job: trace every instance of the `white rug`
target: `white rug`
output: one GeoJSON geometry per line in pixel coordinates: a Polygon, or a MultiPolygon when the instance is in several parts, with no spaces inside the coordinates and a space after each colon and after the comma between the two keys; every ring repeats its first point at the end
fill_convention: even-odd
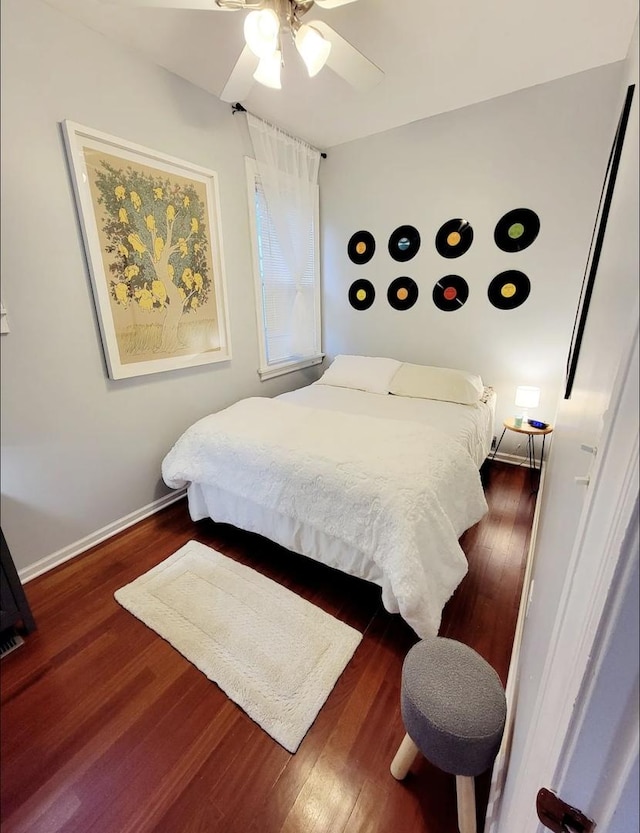
{"type": "Polygon", "coordinates": [[[190,541],[166,560],[114,594],[118,602],[172,645],[220,688],[272,737],[290,752],[295,752],[361,640],[362,634],[268,578],[196,541],[190,541]]]}

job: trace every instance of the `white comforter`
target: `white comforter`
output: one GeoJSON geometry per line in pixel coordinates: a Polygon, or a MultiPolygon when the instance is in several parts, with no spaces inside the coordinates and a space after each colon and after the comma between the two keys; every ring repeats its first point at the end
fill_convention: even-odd
{"type": "Polygon", "coordinates": [[[304,522],[364,552],[379,566],[396,598],[401,615],[421,637],[438,632],[443,607],[467,571],[467,561],[457,539],[486,513],[487,506],[476,465],[463,447],[435,429],[416,423],[312,409],[274,399],[252,397],[197,422],[184,433],[162,463],[163,480],[172,488],[182,488],[191,482],[223,486],[229,493],[304,522]]]}

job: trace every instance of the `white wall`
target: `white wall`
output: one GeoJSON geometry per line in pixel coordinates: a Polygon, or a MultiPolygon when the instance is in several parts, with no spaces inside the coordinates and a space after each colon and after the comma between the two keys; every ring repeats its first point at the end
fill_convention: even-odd
{"type": "Polygon", "coordinates": [[[160,460],[191,421],[247,395],[274,395],[315,378],[312,372],[295,373],[263,384],[257,378],[258,351],[243,154],[249,152],[245,123],[226,105],[37,0],[2,0],[2,295],[12,332],[1,337],[2,381],[2,526],[18,569],[24,569],[169,493],[160,478],[160,460]],[[231,362],[119,381],[108,380],[59,123],[69,119],[218,171],[233,356],[231,362]]]}
{"type": "MultiPolygon", "coordinates": [[[[523,689],[522,709],[525,713],[535,698],[539,674],[543,666],[557,602],[560,595],[567,560],[572,548],[586,492],[585,487],[576,485],[574,477],[588,475],[592,462],[591,455],[581,450],[581,444],[597,447],[624,341],[628,336],[638,295],[638,129],[637,124],[638,90],[631,115],[616,185],[615,201],[612,206],[591,303],[571,399],[560,401],[554,435],[553,453],[550,458],[542,501],[541,520],[537,535],[534,596],[529,612],[532,623],[525,638],[523,667],[528,683],[523,689]]],[[[619,90],[616,99],[614,129],[624,99],[619,90]]]]}
{"type": "MultiPolygon", "coordinates": [[[[529,415],[553,421],[566,361],[574,315],[613,130],[622,65],[611,65],[438,116],[369,138],[332,148],[321,170],[322,203],[325,351],[332,356],[338,353],[389,355],[404,360],[476,370],[498,393],[497,427],[512,411],[516,385],[533,384],[542,388],[541,406],[529,415]],[[495,223],[507,210],[528,206],[539,214],[542,229],[536,241],[526,250],[511,255],[500,251],[492,240],[495,223]],[[533,286],[528,300],[516,310],[499,311],[488,302],[487,287],[494,276],[505,269],[517,269],[527,273],[533,286]],[[465,256],[445,260],[436,251],[433,238],[442,223],[453,217],[465,217],[474,227],[474,242],[465,256]],[[457,312],[441,312],[432,302],[432,289],[437,279],[449,273],[464,276],[470,287],[469,301],[457,312]],[[412,224],[421,232],[422,246],[415,258],[402,265],[390,258],[387,247],[390,234],[401,224],[412,224]],[[421,293],[414,308],[401,313],[389,307],[385,294],[391,280],[405,274],[417,281],[421,293]],[[353,232],[367,228],[376,237],[377,251],[368,265],[356,266],[347,257],[347,243],[353,232]],[[376,288],[376,301],[368,311],[357,312],[348,304],[347,295],[350,284],[358,277],[370,279],[376,288]]],[[[515,448],[516,435],[507,435],[501,451],[515,448]]]]}
{"type": "MultiPolygon", "coordinates": [[[[575,477],[589,475],[594,459],[580,448],[581,443],[597,447],[604,423],[609,422],[608,409],[618,367],[637,323],[639,254],[638,64],[637,28],[616,96],[615,127],[629,83],[637,85],[601,255],[571,399],[559,403],[553,450],[547,469],[534,556],[534,589],[525,626],[519,668],[519,692],[515,712],[515,729],[503,799],[496,831],[506,830],[527,809],[517,804],[518,778],[524,772],[531,772],[526,760],[539,727],[535,718],[541,680],[554,630],[556,613],[563,591],[567,565],[584,519],[586,488],[575,483],[575,477]]],[[[581,748],[586,748],[598,733],[611,739],[627,717],[619,707],[619,696],[637,684],[637,630],[624,628],[624,619],[619,620],[622,632],[612,663],[616,663],[619,689],[615,692],[607,688],[606,668],[601,679],[594,684],[600,701],[595,698],[588,723],[593,735],[584,738],[581,748]]],[[[602,800],[603,784],[589,794],[588,786],[598,768],[586,755],[574,768],[564,798],[571,803],[584,799],[585,790],[592,804],[581,809],[596,811],[596,800],[602,800]]],[[[632,451],[637,435],[637,400],[635,413],[626,413],[626,419],[636,429],[616,435],[623,448],[632,451]]],[[[602,518],[608,513],[613,517],[618,509],[612,489],[600,499],[602,518]]],[[[623,612],[633,609],[633,595],[625,601],[623,612]]],[[[598,767],[606,761],[606,750],[603,744],[598,767]]],[[[589,486],[591,494],[598,494],[595,479],[589,486]]],[[[620,483],[624,483],[624,466],[620,467],[620,483]]],[[[576,559],[587,557],[578,549],[576,559]]],[[[538,783],[554,789],[558,784],[538,783]]],[[[633,795],[625,798],[633,808],[633,795]]],[[[531,795],[531,808],[536,797],[531,795]]]]}

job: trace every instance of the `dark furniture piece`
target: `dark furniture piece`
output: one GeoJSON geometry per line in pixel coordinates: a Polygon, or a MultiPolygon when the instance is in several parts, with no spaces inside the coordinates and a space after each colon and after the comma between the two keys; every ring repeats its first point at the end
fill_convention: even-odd
{"type": "Polygon", "coordinates": [[[0,588],[0,634],[22,622],[22,631],[28,633],[36,629],[36,625],[4,536],[0,529],[0,561],[1,565],[0,588]]]}

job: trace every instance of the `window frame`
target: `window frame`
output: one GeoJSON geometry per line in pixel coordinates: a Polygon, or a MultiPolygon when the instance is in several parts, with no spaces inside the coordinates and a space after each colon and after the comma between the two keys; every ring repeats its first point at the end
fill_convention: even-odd
{"type": "Polygon", "coordinates": [[[252,264],[259,349],[259,365],[257,373],[262,381],[319,364],[325,359],[321,348],[322,334],[321,330],[322,322],[320,272],[319,217],[319,188],[316,184],[316,197],[314,207],[314,238],[313,265],[315,321],[316,335],[314,355],[301,359],[295,359],[269,364],[267,358],[267,340],[265,314],[263,299],[263,286],[258,247],[257,216],[255,201],[255,185],[259,178],[257,164],[254,158],[245,157],[245,165],[247,184],[247,195],[249,214],[252,264]]]}

